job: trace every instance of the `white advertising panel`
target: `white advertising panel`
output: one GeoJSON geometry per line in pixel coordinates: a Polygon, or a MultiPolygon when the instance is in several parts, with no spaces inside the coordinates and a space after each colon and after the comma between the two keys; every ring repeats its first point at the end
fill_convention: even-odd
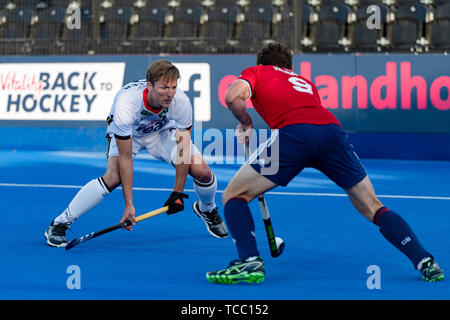
{"type": "Polygon", "coordinates": [[[115,94],[122,87],[125,69],[125,63],[15,63],[13,64],[0,64],[0,120],[54,120],[93,121],[105,120],[113,102],[115,94]]]}

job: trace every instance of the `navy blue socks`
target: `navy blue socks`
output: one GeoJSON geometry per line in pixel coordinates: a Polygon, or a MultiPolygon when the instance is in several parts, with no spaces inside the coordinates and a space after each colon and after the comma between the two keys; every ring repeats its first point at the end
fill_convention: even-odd
{"type": "Polygon", "coordinates": [[[259,254],[256,243],[255,234],[255,227],[253,218],[247,202],[245,199],[239,198],[232,198],[225,204],[224,213],[225,220],[230,233],[237,248],[239,259],[243,260],[249,257],[255,256],[259,256],[259,254]]]}
{"type": "MultiPolygon", "coordinates": [[[[433,258],[433,256],[423,248],[418,239],[406,221],[401,216],[385,207],[381,207],[376,213],[374,217],[373,222],[378,225],[383,236],[394,246],[408,257],[416,268],[423,259],[429,257],[433,258]]],[[[225,204],[224,213],[225,220],[231,235],[237,247],[239,259],[243,260],[252,256],[259,256],[255,236],[255,227],[253,218],[246,200],[241,198],[232,198],[225,204]]]]}
{"type": "Polygon", "coordinates": [[[374,217],[373,222],[378,225],[383,236],[392,244],[409,258],[413,264],[416,269],[418,265],[425,257],[432,257],[432,255],[423,248],[418,239],[410,227],[404,219],[396,213],[385,207],[381,207],[376,213],[374,217]]]}

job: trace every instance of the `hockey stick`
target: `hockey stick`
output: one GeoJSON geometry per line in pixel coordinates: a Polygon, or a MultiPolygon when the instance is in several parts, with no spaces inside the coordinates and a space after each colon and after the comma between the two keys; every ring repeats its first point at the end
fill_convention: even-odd
{"type": "MultiPolygon", "coordinates": [[[[258,196],[258,201],[260,209],[263,219],[265,227],[270,250],[272,257],[276,258],[281,255],[285,247],[285,242],[280,238],[275,236],[273,228],[269,211],[263,194],[258,196]]],[[[244,144],[244,149],[247,160],[249,159],[250,152],[248,139],[247,138],[244,144]]]]}
{"type": "MultiPolygon", "coordinates": [[[[86,235],[80,238],[75,238],[68,242],[65,248],[67,250],[69,250],[75,246],[86,241],[97,237],[113,231],[118,229],[127,227],[131,225],[131,221],[128,219],[120,223],[92,233],[86,235]]],[[[135,218],[136,223],[157,215],[167,211],[169,206],[166,206],[161,208],[147,213],[139,216],[135,218]]]]}

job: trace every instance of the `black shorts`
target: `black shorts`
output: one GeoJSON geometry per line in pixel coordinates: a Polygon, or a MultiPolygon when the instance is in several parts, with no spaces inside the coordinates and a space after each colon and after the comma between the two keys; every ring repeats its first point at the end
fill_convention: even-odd
{"type": "Polygon", "coordinates": [[[277,185],[285,186],[306,167],[311,167],[319,170],[339,186],[344,189],[349,189],[364,179],[367,174],[352,146],[348,141],[347,135],[340,126],[334,124],[324,125],[297,124],[284,127],[273,132],[270,138],[251,155],[248,162],[254,169],[277,185]]]}

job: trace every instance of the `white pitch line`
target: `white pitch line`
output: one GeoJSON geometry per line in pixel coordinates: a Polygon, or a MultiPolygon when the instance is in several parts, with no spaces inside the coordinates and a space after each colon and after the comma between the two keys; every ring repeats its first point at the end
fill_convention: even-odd
{"type": "Polygon", "coordinates": [[[35,187],[40,188],[38,187],[45,188],[64,188],[75,189],[79,189],[83,186],[71,185],[63,185],[43,184],[22,184],[4,183],[0,183],[0,187],[35,187]]]}
{"type": "MultiPolygon", "coordinates": [[[[43,184],[26,184],[4,183],[0,183],[0,187],[20,187],[43,188],[58,188],[79,189],[83,186],[73,185],[65,185],[43,184]]],[[[292,192],[280,192],[272,191],[265,194],[272,195],[299,196],[310,196],[333,197],[346,197],[348,194],[338,193],[314,193],[292,192]]],[[[382,198],[414,199],[431,200],[450,200],[450,197],[436,196],[421,196],[399,195],[377,195],[377,197],[382,198]]],[[[174,189],[168,188],[157,188],[137,187],[133,187],[133,190],[140,191],[160,191],[169,192],[174,189]]],[[[195,192],[195,189],[185,189],[185,192],[195,192]]],[[[217,193],[223,193],[223,190],[217,190],[217,193]]]]}

